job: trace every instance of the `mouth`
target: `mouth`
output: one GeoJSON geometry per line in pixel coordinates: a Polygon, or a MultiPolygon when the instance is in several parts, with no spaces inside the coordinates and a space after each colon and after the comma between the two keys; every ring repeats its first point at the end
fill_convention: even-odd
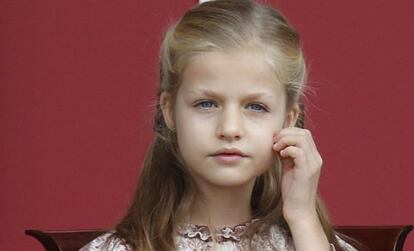
{"type": "Polygon", "coordinates": [[[223,148],[215,152],[212,156],[234,156],[247,157],[247,155],[240,150],[236,148],[223,148]]]}
{"type": "Polygon", "coordinates": [[[221,164],[230,165],[239,163],[241,160],[247,157],[247,155],[238,149],[234,148],[229,148],[225,149],[221,149],[213,154],[211,155],[214,159],[216,161],[221,164]]]}

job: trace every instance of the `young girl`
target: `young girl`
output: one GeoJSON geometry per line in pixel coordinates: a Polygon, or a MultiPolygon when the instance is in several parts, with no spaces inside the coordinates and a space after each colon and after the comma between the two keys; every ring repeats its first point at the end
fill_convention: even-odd
{"type": "Polygon", "coordinates": [[[298,34],[278,11],[250,0],[218,0],[201,4],[193,8],[167,30],[162,42],[160,57],[161,75],[155,123],[156,136],[145,159],[134,200],[127,214],[114,230],[99,237],[80,250],[84,251],[107,250],[117,251],[130,250],[144,251],[191,250],[290,250],[302,251],[356,250],[333,230],[317,191],[322,161],[310,132],[303,128],[303,117],[300,102],[306,80],[306,68],[298,34]]]}

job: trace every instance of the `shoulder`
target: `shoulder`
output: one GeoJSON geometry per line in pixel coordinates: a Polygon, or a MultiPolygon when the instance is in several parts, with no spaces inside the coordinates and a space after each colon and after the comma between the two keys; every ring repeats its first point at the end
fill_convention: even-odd
{"type": "Polygon", "coordinates": [[[121,239],[112,234],[115,233],[111,231],[103,234],[99,236],[81,248],[79,251],[132,251],[132,249],[121,239]]]}

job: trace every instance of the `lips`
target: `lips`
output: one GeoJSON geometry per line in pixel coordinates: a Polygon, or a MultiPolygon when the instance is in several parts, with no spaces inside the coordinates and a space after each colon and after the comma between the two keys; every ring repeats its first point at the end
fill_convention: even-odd
{"type": "Polygon", "coordinates": [[[212,155],[210,156],[213,156],[214,160],[221,164],[228,165],[232,165],[237,164],[246,157],[248,156],[237,148],[224,148],[216,152],[212,155]]]}
{"type": "Polygon", "coordinates": [[[247,157],[247,155],[240,150],[236,148],[224,148],[217,151],[212,155],[215,156],[219,156],[217,155],[224,156],[234,156],[247,157]]]}

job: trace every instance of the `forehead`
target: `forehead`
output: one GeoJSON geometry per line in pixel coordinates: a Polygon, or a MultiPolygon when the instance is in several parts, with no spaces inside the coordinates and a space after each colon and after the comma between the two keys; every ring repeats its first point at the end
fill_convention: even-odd
{"type": "Polygon", "coordinates": [[[266,63],[266,59],[265,55],[257,50],[247,49],[242,51],[236,51],[228,53],[216,51],[200,53],[190,56],[187,61],[186,67],[183,73],[180,89],[184,92],[195,92],[198,90],[204,90],[209,89],[218,92],[236,94],[249,94],[258,92],[265,93],[269,95],[279,97],[284,95],[283,87],[276,76],[270,65],[266,63]]]}

